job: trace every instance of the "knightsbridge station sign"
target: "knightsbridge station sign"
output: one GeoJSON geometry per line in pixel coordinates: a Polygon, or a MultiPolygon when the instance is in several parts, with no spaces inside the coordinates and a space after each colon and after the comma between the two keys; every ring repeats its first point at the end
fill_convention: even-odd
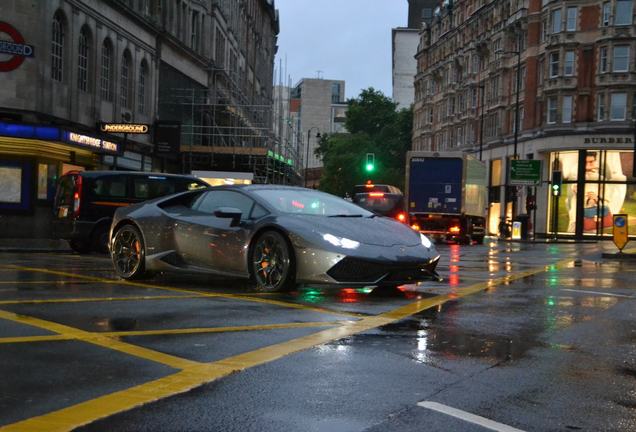
{"type": "Polygon", "coordinates": [[[22,35],[12,26],[5,22],[0,22],[0,54],[7,54],[11,56],[8,59],[0,62],[0,72],[7,72],[15,70],[22,64],[26,57],[32,57],[34,54],[34,49],[32,45],[26,44],[22,35]],[[3,34],[9,36],[10,40],[3,39],[3,34]]]}
{"type": "Polygon", "coordinates": [[[149,133],[149,125],[145,124],[121,123],[100,123],[100,131],[108,133],[116,133],[139,134],[145,134],[149,133]]]}

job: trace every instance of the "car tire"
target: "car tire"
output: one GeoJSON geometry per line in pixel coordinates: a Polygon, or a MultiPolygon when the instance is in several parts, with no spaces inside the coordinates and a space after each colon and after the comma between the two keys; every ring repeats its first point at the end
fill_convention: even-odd
{"type": "Polygon", "coordinates": [[[91,247],[92,251],[102,254],[108,254],[108,244],[109,226],[101,226],[96,228],[91,236],[91,247]]]}
{"type": "Polygon", "coordinates": [[[286,237],[277,231],[269,230],[263,232],[257,237],[251,250],[249,261],[251,274],[256,284],[256,290],[265,292],[287,291],[293,289],[295,285],[296,276],[295,271],[295,260],[293,249],[286,237]]]}
{"type": "Polygon", "coordinates": [[[140,279],[147,275],[145,268],[145,247],[141,233],[134,225],[127,224],[117,229],[113,237],[111,252],[111,257],[115,271],[119,277],[129,280],[140,279]]]}
{"type": "Polygon", "coordinates": [[[84,254],[89,253],[91,249],[89,245],[85,242],[78,240],[69,240],[68,242],[71,249],[75,252],[80,254],[84,254]]]}

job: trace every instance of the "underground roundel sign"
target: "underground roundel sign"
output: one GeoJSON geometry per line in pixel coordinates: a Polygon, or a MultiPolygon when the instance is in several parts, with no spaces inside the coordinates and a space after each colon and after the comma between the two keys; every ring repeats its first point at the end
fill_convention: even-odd
{"type": "Polygon", "coordinates": [[[23,62],[26,57],[32,57],[34,53],[34,49],[32,45],[26,44],[22,35],[12,26],[5,22],[0,22],[0,72],[8,72],[17,69],[23,62]]]}

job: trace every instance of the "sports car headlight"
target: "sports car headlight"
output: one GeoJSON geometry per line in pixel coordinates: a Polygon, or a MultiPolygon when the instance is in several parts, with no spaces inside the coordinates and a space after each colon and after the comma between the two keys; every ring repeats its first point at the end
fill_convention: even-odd
{"type": "Polygon", "coordinates": [[[328,242],[335,246],[341,247],[347,249],[357,249],[360,245],[360,243],[354,240],[349,239],[345,238],[337,237],[331,234],[324,234],[323,239],[328,242]]]}
{"type": "Polygon", "coordinates": [[[429,248],[433,245],[432,244],[430,240],[424,235],[420,233],[421,242],[424,247],[429,248]]]}

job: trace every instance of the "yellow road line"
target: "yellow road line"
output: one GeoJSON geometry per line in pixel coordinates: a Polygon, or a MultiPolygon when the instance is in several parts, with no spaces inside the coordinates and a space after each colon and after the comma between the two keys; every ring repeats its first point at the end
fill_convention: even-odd
{"type": "Polygon", "coordinates": [[[46,269],[13,265],[8,265],[4,268],[12,268],[25,271],[37,272],[93,281],[100,282],[116,283],[121,285],[145,288],[162,290],[206,297],[232,299],[273,305],[316,312],[324,314],[329,314],[358,317],[367,315],[357,313],[336,311],[318,307],[299,304],[264,298],[255,297],[244,295],[217,293],[205,292],[194,290],[137,282],[123,280],[119,281],[99,277],[82,275],[46,269]]]}
{"type": "Polygon", "coordinates": [[[42,299],[39,300],[35,299],[13,300],[0,300],[0,305],[27,304],[43,304],[66,303],[100,302],[117,301],[129,301],[152,300],[178,299],[199,298],[204,297],[200,295],[158,295],[156,296],[142,296],[120,297],[105,297],[83,298],[78,298],[42,299]]]}
{"type": "MultiPolygon", "coordinates": [[[[205,328],[193,328],[135,331],[105,332],[90,332],[89,334],[94,334],[107,337],[153,336],[160,335],[176,335],[197,334],[258,331],[263,331],[281,329],[332,327],[343,325],[346,321],[330,321],[326,322],[312,322],[290,323],[270,324],[246,326],[213,327],[205,328]]],[[[64,340],[84,340],[75,336],[58,334],[56,335],[26,336],[20,337],[0,337],[0,344],[24,343],[37,342],[44,342],[64,340]]]]}
{"type": "Polygon", "coordinates": [[[221,333],[230,332],[253,331],[259,331],[279,329],[307,328],[326,327],[331,327],[343,325],[346,321],[330,321],[328,322],[307,322],[291,323],[271,324],[255,325],[237,326],[221,327],[199,328],[170,329],[162,330],[132,331],[110,332],[99,333],[102,335],[113,337],[142,336],[161,335],[201,334],[204,333],[221,333]]]}
{"type": "Polygon", "coordinates": [[[52,284],[50,283],[58,284],[84,283],[88,283],[87,281],[67,280],[31,280],[27,281],[23,280],[16,281],[0,281],[0,285],[14,284],[18,285],[23,284],[52,284]]]}
{"type": "Polygon", "coordinates": [[[0,319],[3,319],[44,329],[72,339],[76,339],[102,347],[110,349],[169,366],[176,369],[185,369],[199,363],[155,351],[130,344],[122,342],[114,338],[110,338],[99,334],[85,331],[53,322],[0,310],[0,319]]]}
{"type": "Polygon", "coordinates": [[[26,343],[39,342],[57,341],[64,340],[70,340],[74,337],[63,335],[44,335],[42,336],[37,336],[15,337],[8,337],[0,338],[0,344],[26,343]]]}
{"type": "MultiPolygon", "coordinates": [[[[3,432],[25,431],[44,432],[68,431],[102,418],[193,389],[207,383],[245,369],[270,362],[294,353],[337,340],[403,319],[414,314],[450,301],[483,291],[498,285],[507,283],[546,271],[550,266],[543,266],[539,268],[476,284],[449,294],[420,300],[403,307],[372,317],[366,317],[342,326],[266,347],[211,363],[194,366],[172,375],[118,392],[107,395],[60,410],[12,424],[0,429],[3,432]]],[[[562,267],[573,262],[569,260],[557,263],[554,267],[562,267]]]]}

